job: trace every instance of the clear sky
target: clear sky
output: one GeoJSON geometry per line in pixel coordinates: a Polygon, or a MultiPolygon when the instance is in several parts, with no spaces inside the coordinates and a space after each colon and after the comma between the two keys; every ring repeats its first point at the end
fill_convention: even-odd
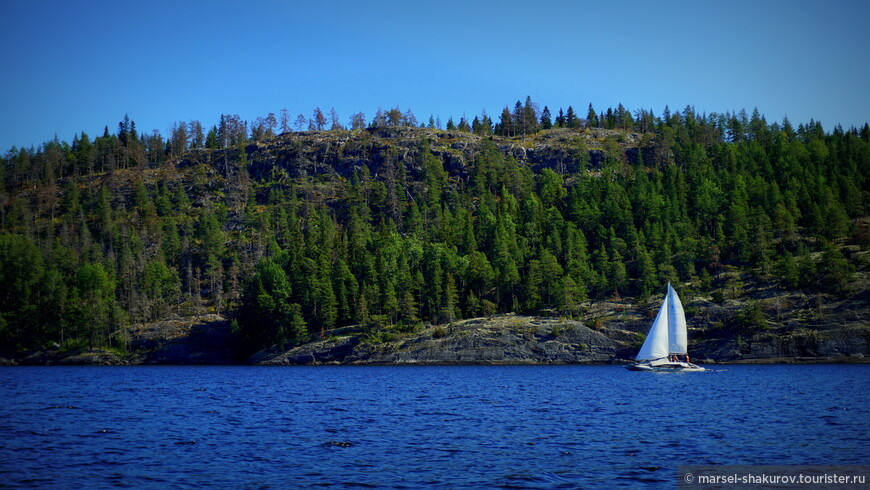
{"type": "Polygon", "coordinates": [[[477,115],[484,109],[493,116],[527,96],[554,112],[571,104],[583,116],[590,101],[598,111],[621,103],[631,111],[644,107],[659,115],[666,104],[676,111],[691,103],[700,113],[759,109],[771,123],[787,115],[794,125],[816,119],[829,131],[836,125],[861,126],[870,119],[870,2],[799,0],[678,1],[425,1],[188,1],[0,0],[0,153],[16,146],[38,145],[56,136],[68,142],[81,130],[97,137],[107,124],[113,133],[126,112],[141,132],[156,129],[166,136],[174,121],[199,120],[208,128],[225,112],[250,120],[285,107],[294,115],[334,107],[345,124],[352,113],[363,112],[369,121],[379,107],[411,109],[419,120],[477,115]]]}

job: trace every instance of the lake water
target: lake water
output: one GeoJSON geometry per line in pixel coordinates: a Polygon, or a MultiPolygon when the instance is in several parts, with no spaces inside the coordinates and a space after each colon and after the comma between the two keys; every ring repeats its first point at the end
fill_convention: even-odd
{"type": "Polygon", "coordinates": [[[870,366],[864,365],[717,366],[705,373],[638,373],[611,366],[285,367],[0,367],[0,486],[51,488],[296,488],[316,486],[398,488],[441,487],[575,488],[590,487],[675,488],[677,464],[858,464],[870,462],[870,366]]]}

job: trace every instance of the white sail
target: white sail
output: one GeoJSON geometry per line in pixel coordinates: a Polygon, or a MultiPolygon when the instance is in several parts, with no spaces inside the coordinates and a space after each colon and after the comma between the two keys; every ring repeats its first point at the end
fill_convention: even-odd
{"type": "Polygon", "coordinates": [[[668,355],[668,346],[669,314],[667,297],[666,297],[646,338],[646,339],[636,357],[637,360],[650,360],[663,358],[668,355]]]}
{"type": "Polygon", "coordinates": [[[675,354],[687,354],[687,331],[685,314],[679,297],[674,289],[668,283],[668,292],[666,298],[666,303],[668,306],[668,353],[675,354]]]}
{"type": "Polygon", "coordinates": [[[687,352],[687,332],[685,315],[682,304],[675,290],[668,283],[667,292],[659,311],[646,339],[636,357],[639,362],[625,366],[627,370],[636,371],[673,372],[696,371],[705,371],[705,369],[689,362],[687,352]]]}

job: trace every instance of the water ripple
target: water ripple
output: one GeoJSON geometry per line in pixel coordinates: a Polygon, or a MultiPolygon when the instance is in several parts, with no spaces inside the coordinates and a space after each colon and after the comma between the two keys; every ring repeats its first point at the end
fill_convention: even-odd
{"type": "Polygon", "coordinates": [[[0,368],[0,432],[6,435],[0,451],[0,473],[5,486],[35,488],[65,487],[71,480],[86,488],[151,488],[184,487],[222,488],[309,487],[313,486],[399,488],[441,487],[562,488],[593,487],[672,488],[677,464],[856,464],[870,459],[864,435],[870,430],[870,380],[866,366],[734,366],[697,376],[659,376],[628,372],[616,366],[446,366],[405,368],[377,367],[340,368],[172,367],[0,368]]]}

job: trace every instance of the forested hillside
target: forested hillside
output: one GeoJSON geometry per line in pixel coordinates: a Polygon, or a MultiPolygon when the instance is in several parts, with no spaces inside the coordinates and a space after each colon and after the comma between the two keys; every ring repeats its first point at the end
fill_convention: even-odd
{"type": "Polygon", "coordinates": [[[410,111],[379,111],[371,121],[355,113],[346,128],[334,112],[291,119],[286,110],[249,123],[227,115],[207,131],[199,121],[177,124],[165,140],[157,131],[141,135],[128,117],[95,139],[82,132],[69,143],[56,139],[36,148],[11,148],[0,163],[0,351],[14,352],[49,344],[127,349],[137,326],[175,315],[208,310],[226,315],[249,351],[275,344],[299,344],[339,325],[366,324],[396,332],[415,330],[422,325],[505,312],[576,316],[588,300],[656,294],[670,281],[684,293],[709,295],[717,301],[740,296],[746,280],[840,298],[856,292],[855,272],[867,268],[870,128],[825,131],[819,123],[768,122],[759,113],[699,114],[690,106],[681,112],[609,109],[598,115],[590,104],[583,119],[571,107],[555,115],[526,98],[494,121],[485,114],[441,127],[435,118],[421,125],[410,111]]]}

